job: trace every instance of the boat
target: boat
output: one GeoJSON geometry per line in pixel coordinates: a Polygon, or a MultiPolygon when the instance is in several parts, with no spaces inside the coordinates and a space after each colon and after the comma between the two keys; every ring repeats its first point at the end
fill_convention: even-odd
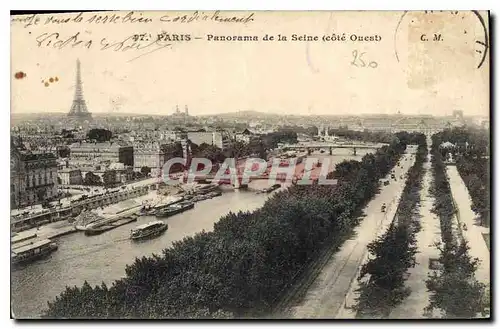
{"type": "Polygon", "coordinates": [[[194,208],[194,203],[189,201],[182,201],[184,202],[180,202],[159,210],[155,213],[155,216],[160,217],[169,217],[174,215],[194,208]]]}
{"type": "Polygon", "coordinates": [[[15,246],[14,244],[11,248],[11,261],[12,265],[19,265],[29,263],[36,260],[40,259],[48,255],[54,251],[58,249],[57,243],[53,242],[48,239],[41,239],[43,240],[33,241],[26,244],[15,246]]]}
{"type": "Polygon", "coordinates": [[[196,190],[196,194],[207,194],[216,191],[219,187],[218,185],[212,184],[206,184],[208,185],[203,185],[197,188],[199,189],[196,190]]]}
{"type": "Polygon", "coordinates": [[[12,236],[11,237],[11,242],[13,245],[24,241],[29,240],[36,238],[37,238],[37,234],[35,233],[21,234],[23,233],[17,233],[12,236]]]}
{"type": "Polygon", "coordinates": [[[147,216],[153,214],[154,214],[155,209],[151,206],[143,206],[139,211],[137,214],[140,216],[147,216]]]}
{"type": "Polygon", "coordinates": [[[270,187],[266,188],[265,188],[257,192],[258,193],[269,193],[281,187],[281,184],[275,184],[270,187]]]}
{"type": "Polygon", "coordinates": [[[90,227],[95,226],[99,226],[107,223],[109,219],[103,217],[91,211],[87,212],[83,212],[76,218],[74,223],[74,227],[78,230],[84,231],[90,227]]]}
{"type": "Polygon", "coordinates": [[[150,206],[150,215],[154,215],[155,212],[161,209],[163,209],[171,205],[184,201],[184,197],[180,196],[169,200],[169,201],[165,203],[161,203],[154,206],[151,208],[150,206]]]}
{"type": "Polygon", "coordinates": [[[222,192],[220,191],[215,191],[208,193],[208,196],[211,198],[217,197],[222,195],[222,192]]]}
{"type": "Polygon", "coordinates": [[[190,200],[193,202],[197,202],[206,200],[212,198],[207,194],[202,194],[204,195],[199,195],[195,196],[190,200]]]}
{"type": "Polygon", "coordinates": [[[133,240],[139,240],[154,237],[160,235],[168,229],[168,225],[162,221],[158,220],[137,226],[135,229],[131,230],[130,238],[133,240]]]}
{"type": "Polygon", "coordinates": [[[113,229],[130,223],[133,222],[137,221],[137,216],[133,215],[132,216],[123,218],[116,221],[112,223],[86,229],[85,231],[85,235],[90,236],[97,235],[113,229]]]}

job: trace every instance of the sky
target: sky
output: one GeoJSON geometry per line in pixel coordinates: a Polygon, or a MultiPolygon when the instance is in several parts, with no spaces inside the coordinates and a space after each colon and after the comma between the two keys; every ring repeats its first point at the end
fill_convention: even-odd
{"type": "MultiPolygon", "coordinates": [[[[472,12],[443,13],[399,12],[255,12],[247,22],[220,22],[223,17],[249,18],[252,12],[218,13],[218,20],[214,20],[214,12],[206,11],[193,16],[193,12],[134,12],[123,20],[127,12],[114,12],[121,17],[113,23],[109,22],[112,13],[56,14],[48,23],[49,15],[37,15],[33,20],[11,22],[11,113],[68,112],[73,100],[77,58],[81,61],[84,94],[89,110],[94,113],[112,113],[172,114],[177,104],[181,110],[187,105],[191,114],[198,115],[249,110],[285,114],[341,115],[346,114],[420,114],[449,115],[454,110],[462,110],[465,115],[489,115],[489,56],[477,69],[485,50],[477,41],[483,42],[485,35],[479,20],[472,12]],[[190,35],[191,41],[171,41],[170,45],[147,54],[145,53],[168,43],[164,42],[142,49],[123,49],[134,42],[130,39],[120,47],[118,43],[141,32],[155,37],[160,33],[190,35]],[[259,41],[234,42],[208,41],[208,36],[257,36],[259,41]],[[291,41],[292,34],[318,36],[318,41],[291,41]],[[334,35],[347,36],[346,41],[322,41],[322,37],[334,35]],[[381,41],[351,41],[350,35],[377,38],[381,41]],[[171,21],[182,15],[199,18],[189,22],[171,21]],[[95,15],[108,15],[108,22],[89,21],[95,15]],[[274,41],[262,41],[265,34],[276,37],[274,41]],[[287,41],[276,41],[279,34],[287,37],[287,41]],[[432,41],[434,34],[441,34],[441,40],[432,41]],[[76,19],[65,23],[56,22],[67,18],[76,19]],[[16,78],[18,72],[26,73],[22,79],[16,78]],[[78,33],[76,44],[69,39],[78,33]],[[103,50],[103,44],[115,44],[103,50]],[[150,22],[130,21],[141,18],[150,22]],[[70,40],[65,45],[60,41],[70,40]]],[[[152,41],[139,41],[141,48],[152,41]]],[[[482,13],[487,25],[487,15],[482,13]]]]}

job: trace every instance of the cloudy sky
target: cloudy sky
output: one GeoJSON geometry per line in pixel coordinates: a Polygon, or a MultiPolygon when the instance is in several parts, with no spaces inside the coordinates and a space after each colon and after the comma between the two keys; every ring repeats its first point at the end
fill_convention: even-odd
{"type": "MultiPolygon", "coordinates": [[[[466,115],[489,115],[489,64],[488,57],[478,70],[485,49],[478,41],[483,42],[485,38],[482,25],[472,12],[425,14],[421,13],[383,12],[290,12],[282,13],[256,12],[248,23],[224,23],[212,19],[213,12],[199,12],[198,19],[189,23],[171,22],[178,15],[191,13],[154,12],[134,13],[128,18],[148,18],[151,22],[122,21],[127,12],[116,12],[122,16],[113,23],[88,22],[93,13],[83,13],[79,22],[56,23],[46,21],[50,15],[37,15],[38,23],[15,21],[11,23],[12,113],[46,112],[69,112],[74,92],[76,59],[81,59],[85,99],[91,112],[171,114],[177,104],[181,108],[188,104],[191,113],[195,115],[246,110],[292,114],[345,114],[396,113],[444,115],[462,109],[466,115]],[[118,43],[135,34],[146,33],[154,37],[161,33],[191,35],[191,41],[174,42],[169,46],[147,54],[155,45],[139,50],[115,46],[102,49],[104,43],[118,43]],[[275,41],[220,42],[207,41],[208,36],[258,36],[260,40],[266,34],[275,36],[275,41]],[[291,41],[292,34],[318,36],[319,41],[291,41]],[[352,34],[359,36],[380,36],[381,41],[351,41],[352,34]],[[345,33],[347,41],[321,41],[323,36],[341,35],[345,33]],[[78,44],[70,40],[65,46],[62,42],[77,34],[78,44]],[[20,80],[15,77],[16,72],[23,72],[27,75],[20,80]],[[288,41],[276,41],[278,34],[286,36],[288,41]],[[441,34],[440,41],[432,41],[434,34],[441,34]],[[171,21],[161,21],[162,16],[171,21]]],[[[248,17],[251,13],[222,13],[218,17],[248,17]]],[[[53,18],[61,19],[79,17],[71,14],[59,14],[53,18]]],[[[141,48],[152,41],[141,41],[141,48]]]]}

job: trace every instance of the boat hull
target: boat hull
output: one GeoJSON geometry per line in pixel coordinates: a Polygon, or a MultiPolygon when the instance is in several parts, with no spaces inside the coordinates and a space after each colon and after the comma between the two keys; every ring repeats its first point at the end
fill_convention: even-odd
{"type": "Polygon", "coordinates": [[[127,224],[137,221],[137,218],[128,218],[126,219],[122,219],[117,221],[117,222],[109,224],[94,228],[92,228],[85,230],[85,235],[90,236],[98,235],[108,231],[127,224]]]}
{"type": "Polygon", "coordinates": [[[164,211],[159,211],[155,213],[155,216],[161,218],[163,218],[170,217],[188,210],[194,208],[194,204],[190,204],[190,205],[177,209],[164,211]]]}
{"type": "Polygon", "coordinates": [[[162,234],[168,229],[168,225],[166,223],[163,227],[153,231],[148,232],[144,232],[140,234],[134,235],[133,235],[130,237],[132,241],[144,240],[156,237],[162,234]]]}
{"type": "Polygon", "coordinates": [[[58,245],[52,245],[44,250],[37,254],[32,255],[28,257],[18,258],[11,258],[11,263],[13,267],[17,267],[26,265],[41,259],[47,258],[48,256],[58,249],[58,245]]]}

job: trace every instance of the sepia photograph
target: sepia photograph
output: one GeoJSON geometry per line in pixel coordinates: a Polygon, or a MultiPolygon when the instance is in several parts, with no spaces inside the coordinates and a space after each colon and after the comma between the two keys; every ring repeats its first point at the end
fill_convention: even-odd
{"type": "Polygon", "coordinates": [[[12,319],[156,319],[367,320],[490,319],[490,213],[491,74],[490,12],[473,10],[371,11],[131,11],[10,12],[10,315],[12,319]]]}

